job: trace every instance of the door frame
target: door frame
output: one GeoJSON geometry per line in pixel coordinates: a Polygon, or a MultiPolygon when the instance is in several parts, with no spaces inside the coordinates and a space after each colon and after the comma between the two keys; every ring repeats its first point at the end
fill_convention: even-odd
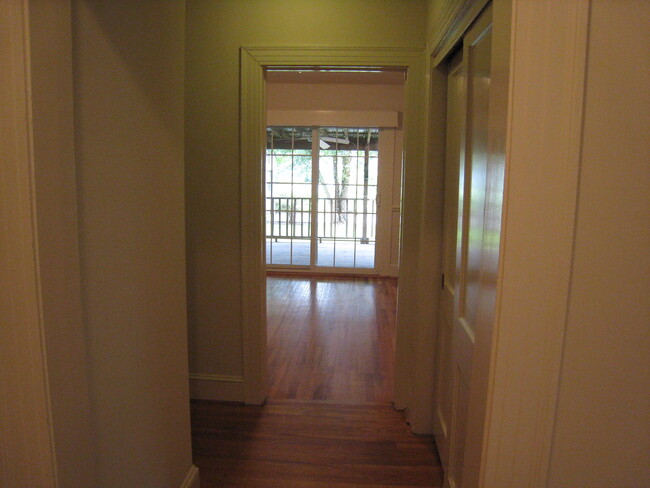
{"type": "MultiPolygon", "coordinates": [[[[267,389],[266,366],[266,296],[265,283],[263,174],[265,149],[266,111],[264,69],[285,67],[398,68],[404,69],[407,74],[405,86],[404,147],[400,263],[398,296],[401,310],[398,314],[397,359],[410,357],[407,351],[413,347],[415,325],[417,321],[417,299],[413,293],[409,294],[403,292],[416,289],[420,202],[424,136],[420,129],[424,114],[420,96],[424,87],[424,50],[408,48],[260,47],[243,47],[240,51],[241,76],[240,81],[241,231],[242,326],[244,403],[261,404],[265,402],[267,389]]],[[[407,373],[406,369],[396,367],[396,395],[399,399],[399,387],[407,373]]]]}
{"type": "Polygon", "coordinates": [[[482,461],[477,478],[477,486],[547,486],[550,458],[553,442],[571,278],[581,150],[590,1],[584,0],[531,2],[511,0],[495,0],[495,33],[499,23],[512,26],[506,38],[495,38],[494,68],[503,81],[509,76],[509,104],[503,115],[507,124],[503,146],[506,165],[501,244],[491,364],[485,364],[486,388],[483,416],[482,461]],[[548,27],[553,25],[553,36],[548,36],[548,27]],[[503,56],[509,51],[509,62],[503,56]]]}
{"type": "Polygon", "coordinates": [[[35,179],[30,71],[32,58],[27,39],[30,35],[28,6],[26,2],[8,2],[5,14],[0,19],[0,45],[8,55],[0,61],[0,101],[4,110],[1,115],[3,156],[0,189],[3,198],[0,219],[3,231],[0,235],[0,257],[4,265],[0,268],[2,286],[0,301],[3,317],[0,333],[0,441],[0,484],[14,482],[26,487],[30,482],[45,488],[55,488],[58,484],[50,399],[47,382],[48,374],[38,260],[37,229],[35,214],[36,199],[32,189],[35,179]]]}
{"type": "MultiPolygon", "coordinates": [[[[501,127],[496,140],[505,159],[505,183],[495,317],[487,355],[475,367],[483,384],[481,394],[473,396],[470,403],[470,420],[474,436],[467,439],[468,449],[478,449],[480,464],[466,467],[465,474],[472,473],[466,488],[496,486],[503,487],[546,486],[554,432],[571,272],[580,157],[590,0],[528,2],[515,0],[493,0],[493,85],[507,103],[499,104],[497,118],[501,127]],[[546,35],[551,24],[555,35],[546,35]]],[[[446,71],[443,62],[472,21],[486,4],[488,0],[447,0],[442,10],[439,32],[430,32],[427,47],[427,62],[430,75],[428,125],[432,139],[428,147],[428,165],[444,163],[444,136],[446,71]]]]}

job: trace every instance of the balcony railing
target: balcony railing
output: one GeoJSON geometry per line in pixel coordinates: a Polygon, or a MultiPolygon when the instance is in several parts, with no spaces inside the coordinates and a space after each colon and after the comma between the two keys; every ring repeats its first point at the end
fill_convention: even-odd
{"type": "MultiPolygon", "coordinates": [[[[375,240],[376,216],[377,207],[375,199],[351,198],[319,198],[317,208],[318,229],[316,234],[320,241],[324,239],[347,240],[357,240],[363,244],[375,240]]],[[[279,238],[308,239],[312,237],[310,233],[312,216],[311,198],[293,197],[266,197],[266,238],[279,238]]]]}

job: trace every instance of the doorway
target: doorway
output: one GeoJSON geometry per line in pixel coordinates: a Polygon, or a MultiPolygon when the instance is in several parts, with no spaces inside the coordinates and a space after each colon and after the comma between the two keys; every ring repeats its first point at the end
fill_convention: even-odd
{"type": "Polygon", "coordinates": [[[266,269],[272,274],[267,279],[267,303],[269,399],[319,400],[349,403],[388,403],[393,399],[396,283],[395,278],[354,278],[360,275],[369,276],[397,274],[397,262],[394,258],[394,272],[390,273],[390,258],[398,255],[398,239],[394,238],[395,250],[391,253],[391,234],[398,236],[402,150],[400,118],[403,111],[405,71],[304,69],[297,70],[266,70],[267,114],[264,194],[266,269]],[[396,207],[398,219],[393,223],[390,214],[396,207]]]}
{"type": "Polygon", "coordinates": [[[264,73],[266,84],[265,224],[266,269],[277,271],[398,276],[401,210],[401,189],[405,71],[398,69],[358,69],[304,68],[298,69],[267,69],[264,73]]]}
{"type": "MultiPolygon", "coordinates": [[[[241,234],[242,270],[243,384],[244,402],[250,404],[262,404],[267,397],[268,385],[266,367],[267,345],[266,310],[266,274],[263,172],[266,142],[266,127],[280,124],[268,123],[265,71],[269,69],[332,68],[356,70],[398,69],[406,74],[404,86],[403,153],[401,160],[405,173],[395,184],[404,189],[399,210],[400,219],[397,232],[401,249],[416,247],[418,239],[419,191],[423,171],[422,162],[423,134],[418,130],[424,115],[419,96],[424,84],[422,51],[418,49],[315,48],[311,49],[265,48],[241,48],[241,114],[240,149],[242,161],[241,168],[241,234]]],[[[400,285],[397,291],[400,304],[397,321],[404,324],[398,331],[396,342],[396,356],[409,349],[412,338],[409,330],[416,323],[417,299],[409,290],[414,289],[417,272],[417,254],[400,252],[400,285]]],[[[404,369],[396,371],[396,405],[402,405],[406,402],[400,396],[399,387],[408,373],[404,369]]],[[[326,121],[320,124],[293,122],[290,126],[336,126],[326,121]]],[[[372,127],[379,124],[345,124],[372,127]]]]}

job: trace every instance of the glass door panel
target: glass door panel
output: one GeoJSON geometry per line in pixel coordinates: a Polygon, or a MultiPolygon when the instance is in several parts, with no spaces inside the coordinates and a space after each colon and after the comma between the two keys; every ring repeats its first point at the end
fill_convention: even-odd
{"type": "Polygon", "coordinates": [[[317,253],[316,264],[320,267],[362,268],[375,268],[375,243],[377,215],[378,139],[379,129],[357,128],[319,128],[317,227],[316,238],[317,253]]]}
{"type": "Polygon", "coordinates": [[[311,266],[312,186],[312,129],[297,127],[268,127],[267,132],[266,173],[266,255],[267,265],[311,266]]]}

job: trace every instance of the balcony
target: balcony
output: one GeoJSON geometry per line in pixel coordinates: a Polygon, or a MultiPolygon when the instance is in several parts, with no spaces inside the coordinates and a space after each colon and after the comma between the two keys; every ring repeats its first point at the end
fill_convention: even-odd
{"type": "MultiPolygon", "coordinates": [[[[314,265],[321,268],[358,268],[373,269],[375,265],[375,237],[377,205],[375,199],[351,198],[319,198],[315,214],[316,218],[315,254],[314,265]]],[[[266,242],[267,264],[274,266],[311,266],[312,245],[311,232],[313,215],[310,198],[298,197],[266,197],[266,242]]]]}

